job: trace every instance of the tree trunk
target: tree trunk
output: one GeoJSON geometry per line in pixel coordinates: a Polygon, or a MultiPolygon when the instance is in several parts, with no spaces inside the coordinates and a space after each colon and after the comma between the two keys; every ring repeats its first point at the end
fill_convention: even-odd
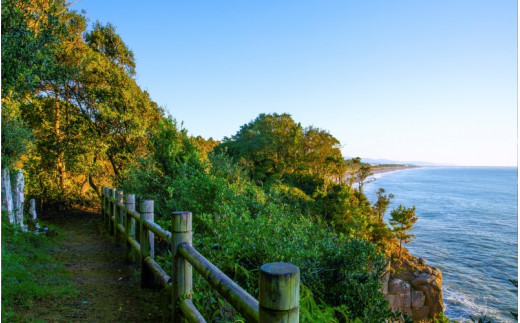
{"type": "Polygon", "coordinates": [[[12,192],[10,179],[9,170],[7,167],[3,167],[1,174],[1,207],[2,211],[7,211],[8,215],[9,223],[12,224],[15,222],[13,210],[14,210],[12,192]]]}
{"type": "Polygon", "coordinates": [[[60,110],[59,98],[57,93],[57,89],[55,89],[55,115],[54,132],[57,139],[58,145],[58,150],[59,150],[57,158],[57,166],[59,174],[60,180],[60,187],[63,193],[65,193],[66,169],[64,157],[64,148],[62,145],[63,138],[61,133],[60,122],[61,115],[60,110]]]}
{"type": "Polygon", "coordinates": [[[97,186],[95,185],[92,177],[90,173],[89,174],[88,178],[89,184],[94,191],[95,191],[99,198],[100,196],[101,198],[101,195],[99,191],[97,186]]]}
{"type": "Polygon", "coordinates": [[[120,176],[119,170],[118,170],[112,155],[109,153],[107,153],[107,155],[111,164],[116,178],[120,176]]]}
{"type": "Polygon", "coordinates": [[[12,190],[13,194],[13,199],[14,215],[16,224],[20,226],[24,232],[26,229],[23,223],[23,217],[24,195],[24,187],[25,183],[24,176],[22,170],[18,170],[16,174],[16,179],[12,190]]]}

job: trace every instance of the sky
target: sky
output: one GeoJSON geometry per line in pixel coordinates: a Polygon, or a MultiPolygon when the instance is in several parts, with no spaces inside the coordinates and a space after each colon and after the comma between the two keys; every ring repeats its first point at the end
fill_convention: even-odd
{"type": "Polygon", "coordinates": [[[358,0],[325,1],[299,0],[270,1],[264,0],[178,1],[83,0],[73,2],[72,10],[86,10],[90,28],[95,21],[112,24],[135,55],[138,84],[193,135],[219,140],[231,136],[261,113],[288,113],[304,127],[311,125],[328,131],[341,142],[344,156],[389,159],[400,161],[420,161],[463,166],[517,166],[517,54],[517,0],[364,1],[358,0]]]}

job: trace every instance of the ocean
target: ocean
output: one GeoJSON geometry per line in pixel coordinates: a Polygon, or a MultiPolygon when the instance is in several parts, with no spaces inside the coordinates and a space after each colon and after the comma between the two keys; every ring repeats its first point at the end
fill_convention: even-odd
{"type": "Polygon", "coordinates": [[[371,202],[376,201],[376,193],[379,188],[384,188],[387,193],[393,193],[395,197],[389,206],[385,217],[387,221],[391,210],[401,204],[410,207],[415,206],[418,219],[412,232],[417,237],[406,246],[412,254],[425,259],[428,264],[439,268],[443,275],[443,292],[445,313],[448,317],[464,322],[471,322],[470,317],[486,317],[496,322],[516,322],[509,311],[517,312],[518,290],[509,280],[518,278],[518,237],[517,168],[457,167],[431,167],[408,169],[374,175],[375,181],[365,185],[364,191],[371,202]]]}

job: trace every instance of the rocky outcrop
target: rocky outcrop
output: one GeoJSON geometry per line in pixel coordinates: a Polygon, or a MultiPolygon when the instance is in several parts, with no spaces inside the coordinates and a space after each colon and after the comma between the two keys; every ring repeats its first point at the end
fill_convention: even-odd
{"type": "Polygon", "coordinates": [[[394,311],[398,311],[407,316],[412,316],[413,322],[430,322],[443,311],[442,288],[442,275],[439,269],[425,265],[422,259],[417,260],[413,259],[413,261],[405,261],[398,264],[398,266],[392,264],[392,270],[394,273],[388,277],[383,284],[382,291],[386,291],[385,296],[389,303],[390,308],[394,311]]]}
{"type": "Polygon", "coordinates": [[[14,210],[12,192],[9,170],[7,167],[3,167],[1,173],[1,207],[2,211],[6,211],[8,215],[8,219],[10,224],[15,224],[14,210]]]}

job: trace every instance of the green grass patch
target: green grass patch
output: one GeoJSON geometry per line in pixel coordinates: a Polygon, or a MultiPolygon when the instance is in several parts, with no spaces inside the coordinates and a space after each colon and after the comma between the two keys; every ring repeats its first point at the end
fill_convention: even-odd
{"type": "Polygon", "coordinates": [[[2,235],[1,242],[2,262],[1,267],[2,271],[1,284],[2,294],[1,298],[2,310],[2,320],[13,321],[23,321],[23,316],[37,300],[45,300],[49,305],[53,301],[76,295],[78,291],[74,289],[64,270],[64,266],[58,262],[53,255],[56,251],[59,237],[47,237],[43,235],[36,235],[31,232],[22,233],[8,224],[2,216],[2,235]]]}

